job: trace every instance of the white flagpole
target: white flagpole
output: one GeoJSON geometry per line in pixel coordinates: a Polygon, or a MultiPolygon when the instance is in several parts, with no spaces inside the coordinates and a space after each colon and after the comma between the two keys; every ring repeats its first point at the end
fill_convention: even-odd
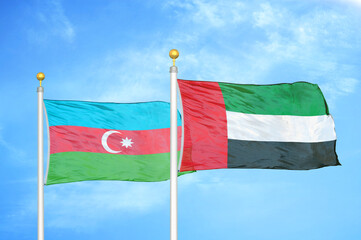
{"type": "Polygon", "coordinates": [[[170,117],[171,121],[170,134],[170,240],[177,240],[178,235],[177,226],[177,176],[178,172],[177,159],[177,75],[178,69],[175,65],[175,59],[179,56],[179,52],[175,49],[173,49],[169,52],[169,56],[173,59],[173,66],[170,67],[170,71],[171,93],[170,95],[171,99],[171,104],[170,117]]]}
{"type": "Polygon", "coordinates": [[[45,76],[43,73],[39,72],[36,77],[40,81],[40,85],[37,89],[38,97],[38,240],[44,240],[44,196],[43,169],[44,157],[43,148],[44,150],[43,141],[43,96],[44,90],[42,86],[41,85],[43,79],[44,81],[45,76]]]}

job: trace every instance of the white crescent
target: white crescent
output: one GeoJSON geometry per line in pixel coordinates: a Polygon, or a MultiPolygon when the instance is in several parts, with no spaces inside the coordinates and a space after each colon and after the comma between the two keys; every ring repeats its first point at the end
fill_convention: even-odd
{"type": "Polygon", "coordinates": [[[117,131],[111,130],[112,131],[108,131],[104,133],[101,140],[102,144],[102,145],[106,151],[110,152],[111,153],[119,153],[122,151],[115,151],[110,148],[107,143],[107,140],[110,135],[114,133],[118,133],[121,134],[121,133],[117,131]]]}

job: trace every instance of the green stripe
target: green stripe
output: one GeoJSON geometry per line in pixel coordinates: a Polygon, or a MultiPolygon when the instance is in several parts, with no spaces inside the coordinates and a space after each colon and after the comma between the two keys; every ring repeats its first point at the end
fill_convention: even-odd
{"type": "Polygon", "coordinates": [[[245,85],[241,84],[219,83],[225,102],[226,110],[229,111],[253,114],[278,115],[312,116],[324,115],[329,114],[327,105],[323,95],[317,84],[313,84],[305,82],[298,82],[291,84],[263,85],[245,85]]]}
{"type": "MultiPolygon", "coordinates": [[[[146,155],[124,155],[101,153],[77,152],[64,152],[60,153],[51,154],[49,168],[46,185],[92,180],[115,180],[128,181],[151,182],[168,180],[170,177],[170,154],[166,153],[146,155]]],[[[183,175],[185,173],[179,173],[179,175],[183,175]]]]}

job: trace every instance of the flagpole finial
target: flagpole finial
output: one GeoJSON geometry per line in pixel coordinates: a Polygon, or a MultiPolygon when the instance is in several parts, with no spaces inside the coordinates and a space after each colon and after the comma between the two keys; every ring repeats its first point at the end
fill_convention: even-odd
{"type": "Polygon", "coordinates": [[[178,58],[179,54],[178,50],[174,49],[172,49],[171,51],[170,49],[169,55],[171,59],[172,57],[173,61],[173,66],[175,66],[175,59],[178,58]]]}
{"type": "Polygon", "coordinates": [[[36,77],[40,82],[40,87],[42,82],[45,78],[45,74],[41,72],[39,72],[36,76],[36,77]]]}

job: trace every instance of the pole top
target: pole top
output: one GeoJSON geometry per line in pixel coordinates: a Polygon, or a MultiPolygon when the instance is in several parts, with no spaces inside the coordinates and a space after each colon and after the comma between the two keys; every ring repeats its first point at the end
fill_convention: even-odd
{"type": "Polygon", "coordinates": [[[178,50],[174,49],[172,49],[171,51],[170,49],[169,55],[171,59],[172,57],[173,61],[173,66],[175,66],[175,59],[178,58],[179,54],[178,50]]]}
{"type": "Polygon", "coordinates": [[[36,77],[40,82],[40,87],[42,82],[45,78],[45,74],[41,72],[39,72],[36,76],[36,77]]]}

